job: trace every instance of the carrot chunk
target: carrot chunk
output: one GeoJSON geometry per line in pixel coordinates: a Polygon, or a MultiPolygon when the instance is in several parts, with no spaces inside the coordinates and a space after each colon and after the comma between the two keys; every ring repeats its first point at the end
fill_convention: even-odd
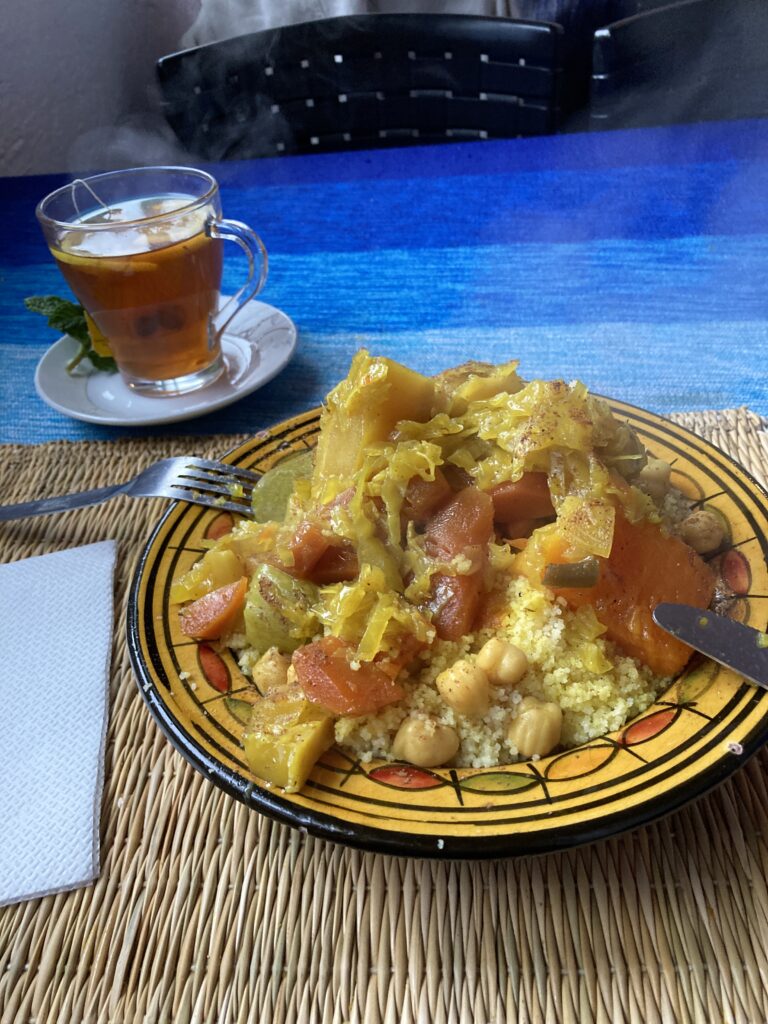
{"type": "Polygon", "coordinates": [[[322,585],[354,580],[359,575],[359,565],[356,553],[353,547],[345,542],[339,545],[330,545],[317,561],[308,576],[311,582],[322,585]]]}
{"type": "Polygon", "coordinates": [[[489,495],[473,487],[466,487],[429,520],[425,533],[425,547],[428,554],[437,560],[448,561],[461,555],[473,565],[470,572],[453,575],[437,572],[432,577],[431,584],[432,594],[427,606],[440,639],[456,640],[471,631],[481,603],[484,570],[487,560],[487,546],[493,531],[493,503],[489,495]]]}
{"type": "Polygon", "coordinates": [[[425,544],[428,555],[436,558],[449,559],[466,552],[470,548],[487,545],[493,531],[493,502],[489,495],[474,487],[467,487],[459,492],[428,521],[425,533],[425,544]]]}
{"type": "Polygon", "coordinates": [[[236,624],[244,608],[248,582],[247,577],[243,576],[238,580],[217,589],[192,602],[181,611],[180,618],[181,631],[186,635],[198,639],[216,639],[231,631],[236,624]]]}
{"type": "Polygon", "coordinates": [[[334,636],[327,636],[301,647],[295,651],[292,661],[299,683],[307,699],[335,714],[357,716],[376,713],[382,708],[402,699],[405,695],[403,689],[380,668],[371,662],[360,662],[353,668],[351,646],[334,636]]]}
{"type": "Polygon", "coordinates": [[[535,519],[553,516],[555,511],[551,499],[546,472],[525,472],[521,478],[515,481],[505,481],[493,487],[488,492],[493,502],[495,521],[504,523],[519,520],[535,519]]]}
{"type": "Polygon", "coordinates": [[[432,515],[451,498],[452,492],[450,485],[443,472],[438,468],[435,472],[434,480],[425,480],[418,476],[413,477],[408,484],[403,502],[402,511],[405,518],[421,525],[427,522],[432,515]]]}
{"type": "Polygon", "coordinates": [[[293,566],[287,570],[290,574],[303,578],[307,578],[317,563],[329,547],[330,542],[317,524],[306,521],[300,524],[288,545],[294,559],[293,566]]]}
{"type": "Polygon", "coordinates": [[[428,605],[438,637],[445,640],[458,640],[471,631],[481,605],[483,572],[475,572],[471,574],[451,576],[443,574],[437,574],[432,577],[432,594],[428,605]]]}

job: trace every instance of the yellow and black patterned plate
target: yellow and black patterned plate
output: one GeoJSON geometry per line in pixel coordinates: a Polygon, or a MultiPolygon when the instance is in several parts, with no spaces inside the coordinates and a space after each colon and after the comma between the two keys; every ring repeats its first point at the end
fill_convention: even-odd
{"type": "MultiPolygon", "coordinates": [[[[145,550],[131,590],[128,630],[131,656],[143,696],[169,740],[205,776],[258,811],[319,836],[362,848],[398,854],[452,858],[497,857],[557,850],[598,839],[650,821],[677,808],[722,781],[768,738],[768,693],[746,684],[737,675],[697,655],[657,702],[621,730],[574,749],[541,760],[486,769],[422,769],[383,761],[362,764],[335,747],[323,756],[300,794],[290,794],[268,787],[248,770],[240,744],[246,707],[236,696],[245,683],[234,658],[180,633],[177,608],[169,602],[170,582],[202,556],[205,541],[222,535],[233,526],[230,514],[181,503],[172,504],[157,526],[145,550]]],[[[729,615],[764,630],[768,621],[768,498],[759,486],[734,460],[685,429],[629,405],[611,403],[615,412],[633,425],[653,454],[673,464],[672,482],[698,503],[716,511],[727,523],[727,540],[711,560],[728,598],[729,615]]],[[[263,472],[289,454],[314,444],[318,430],[318,409],[260,434],[228,455],[225,461],[263,472]]]]}

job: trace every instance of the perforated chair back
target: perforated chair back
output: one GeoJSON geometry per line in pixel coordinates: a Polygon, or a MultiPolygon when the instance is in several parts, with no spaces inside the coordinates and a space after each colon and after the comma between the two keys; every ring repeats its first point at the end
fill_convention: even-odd
{"type": "Polygon", "coordinates": [[[242,36],[162,57],[157,64],[164,112],[175,133],[189,151],[205,159],[225,159],[417,143],[547,134],[558,125],[561,39],[562,30],[555,24],[457,15],[366,15],[325,19],[242,36]]]}
{"type": "Polygon", "coordinates": [[[590,107],[590,127],[594,129],[635,127],[684,122],[768,116],[768,5],[762,0],[687,0],[608,25],[595,32],[590,107]]]}

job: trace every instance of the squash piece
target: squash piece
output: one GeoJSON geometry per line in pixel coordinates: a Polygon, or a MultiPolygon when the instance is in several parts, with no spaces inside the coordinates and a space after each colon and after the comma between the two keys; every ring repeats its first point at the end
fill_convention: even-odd
{"type": "Polygon", "coordinates": [[[174,581],[171,587],[170,598],[173,603],[195,600],[221,587],[239,580],[243,575],[243,565],[234,550],[216,547],[210,550],[187,572],[174,581]]]}
{"type": "Polygon", "coordinates": [[[254,519],[260,523],[283,520],[297,480],[311,477],[314,454],[312,449],[291,454],[269,469],[254,486],[252,492],[252,508],[254,519]]]}
{"type": "Polygon", "coordinates": [[[283,653],[291,653],[315,633],[319,625],[311,607],[317,599],[317,588],[311,583],[297,579],[275,566],[265,563],[258,567],[252,578],[248,589],[244,615],[244,626],[248,644],[262,655],[273,646],[283,653]]]}
{"type": "Polygon", "coordinates": [[[348,376],[329,393],[322,416],[313,476],[313,493],[324,502],[331,501],[348,486],[351,479],[362,464],[367,447],[385,441],[400,420],[427,421],[431,416],[434,393],[433,380],[384,357],[372,358],[367,351],[361,350],[353,358],[348,376]]]}
{"type": "MultiPolygon", "coordinates": [[[[680,602],[707,609],[712,599],[715,579],[711,569],[694,551],[678,538],[665,534],[657,524],[645,520],[632,524],[617,510],[612,548],[609,557],[598,557],[600,572],[596,586],[581,588],[551,588],[555,594],[563,597],[572,609],[591,604],[598,619],[606,628],[608,638],[614,641],[628,654],[642,661],[661,676],[675,675],[685,666],[692,652],[691,648],[656,625],[651,615],[659,602],[680,602]]],[[[524,550],[514,558],[514,570],[541,585],[547,564],[567,562],[564,554],[569,542],[554,523],[536,532],[524,550]]]]}
{"type": "Polygon", "coordinates": [[[254,706],[249,729],[243,737],[244,754],[249,766],[254,773],[272,785],[279,786],[291,793],[301,789],[319,757],[334,743],[334,718],[306,700],[278,701],[263,699],[254,706]]]}

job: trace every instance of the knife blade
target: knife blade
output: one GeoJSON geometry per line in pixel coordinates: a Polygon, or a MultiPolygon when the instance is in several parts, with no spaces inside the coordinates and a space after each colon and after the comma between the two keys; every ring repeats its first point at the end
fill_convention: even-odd
{"type": "Polygon", "coordinates": [[[702,610],[683,604],[661,603],[654,609],[653,616],[656,623],[672,635],[709,657],[759,686],[768,689],[768,634],[708,610],[702,610]]]}

